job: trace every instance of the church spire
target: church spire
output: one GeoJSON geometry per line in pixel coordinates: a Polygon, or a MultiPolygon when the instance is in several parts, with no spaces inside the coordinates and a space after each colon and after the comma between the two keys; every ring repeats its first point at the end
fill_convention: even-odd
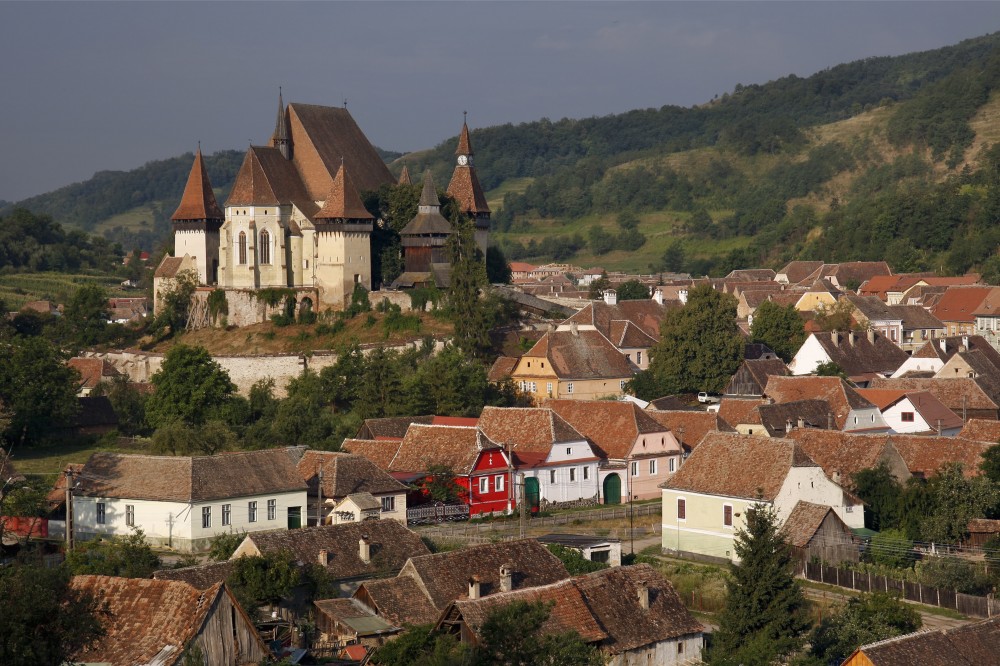
{"type": "Polygon", "coordinates": [[[326,200],[321,210],[314,216],[316,220],[349,220],[371,222],[372,216],[365,208],[358,193],[346,171],[343,161],[337,172],[326,200]]]}
{"type": "Polygon", "coordinates": [[[225,217],[218,205],[204,164],[199,141],[199,146],[179,205],[172,217],[173,222],[207,221],[221,222],[225,217]]]}
{"type": "Polygon", "coordinates": [[[460,133],[458,145],[455,153],[458,157],[458,163],[463,166],[467,164],[471,164],[471,159],[474,154],[472,149],[466,117],[467,112],[463,111],[463,126],[460,133]],[[466,159],[462,160],[463,155],[466,159]]]}
{"type": "Polygon", "coordinates": [[[279,149],[282,155],[286,159],[290,159],[291,149],[288,133],[287,117],[283,101],[282,90],[279,85],[279,100],[276,123],[274,132],[272,136],[272,146],[279,149]]]}
{"type": "Polygon", "coordinates": [[[422,212],[437,212],[440,207],[440,200],[437,194],[433,181],[430,169],[426,169],[424,175],[423,186],[420,198],[418,204],[418,209],[422,212]],[[425,207],[429,210],[424,211],[425,207]]]}
{"type": "Polygon", "coordinates": [[[410,185],[412,184],[407,165],[404,164],[397,183],[399,185],[410,185]]]}

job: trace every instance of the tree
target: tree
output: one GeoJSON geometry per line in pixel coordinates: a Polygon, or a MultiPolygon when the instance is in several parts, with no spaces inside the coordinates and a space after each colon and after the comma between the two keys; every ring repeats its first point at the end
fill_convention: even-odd
{"type": "Polygon", "coordinates": [[[542,628],[551,613],[552,603],[515,601],[496,608],[490,613],[479,632],[481,641],[475,651],[475,663],[485,665],[517,665],[540,664],[551,666],[600,666],[606,662],[598,649],[585,643],[575,631],[556,634],[543,632],[542,628]]]}
{"type": "Polygon", "coordinates": [[[512,277],[512,271],[509,263],[501,248],[496,245],[488,245],[486,253],[486,269],[488,282],[491,284],[509,284],[512,277]]]}
{"type": "Polygon", "coordinates": [[[843,370],[839,365],[833,361],[827,361],[817,365],[814,371],[814,375],[822,377],[839,377],[843,379],[847,379],[846,373],[843,370]]]}
{"type": "Polygon", "coordinates": [[[69,663],[70,658],[105,634],[100,619],[100,609],[93,597],[70,588],[70,572],[64,567],[48,568],[39,563],[19,562],[10,566],[0,567],[0,596],[4,605],[0,618],[0,662],[7,666],[32,666],[69,663]]]}
{"type": "Polygon", "coordinates": [[[639,374],[649,373],[655,377],[656,382],[632,381],[630,392],[640,387],[657,386],[663,390],[656,395],[632,393],[642,398],[650,399],[669,393],[706,391],[721,392],[743,359],[745,343],[736,326],[736,299],[732,296],[717,291],[704,284],[691,290],[685,306],[667,311],[661,324],[660,339],[650,350],[651,361],[648,369],[639,374]]]}
{"type": "Polygon", "coordinates": [[[912,607],[889,595],[882,593],[873,593],[852,598],[838,611],[826,617],[812,633],[810,639],[810,654],[818,659],[823,664],[840,664],[859,646],[916,631],[923,625],[920,614],[912,607]]]}
{"type": "Polygon", "coordinates": [[[235,551],[246,537],[246,530],[238,532],[218,533],[211,541],[210,548],[208,554],[209,559],[216,562],[220,562],[229,560],[235,551]]]}
{"type": "Polygon", "coordinates": [[[6,339],[0,338],[0,403],[8,413],[6,426],[0,434],[8,444],[33,445],[58,428],[67,425],[79,409],[76,395],[77,373],[66,365],[63,353],[42,337],[13,337],[6,339]]]}
{"type": "Polygon", "coordinates": [[[982,461],[980,464],[980,469],[987,478],[994,483],[1000,483],[1000,443],[985,450],[982,455],[982,461]]]}
{"type": "Polygon", "coordinates": [[[865,552],[865,560],[893,568],[907,568],[911,566],[915,555],[913,551],[913,542],[907,538],[905,533],[897,529],[885,529],[872,537],[865,552]]]}
{"type": "Polygon", "coordinates": [[[588,236],[590,248],[593,253],[598,256],[605,254],[614,249],[615,245],[615,237],[598,225],[593,225],[588,232],[588,236]]]}
{"type": "Polygon", "coordinates": [[[1000,498],[1000,491],[988,478],[980,477],[966,478],[961,463],[946,463],[928,481],[927,488],[934,511],[925,514],[921,523],[921,531],[925,540],[940,543],[957,543],[966,537],[970,519],[984,517],[988,511],[996,507],[1000,498]]]}
{"type": "Polygon", "coordinates": [[[490,348],[489,331],[492,323],[490,313],[480,293],[488,286],[485,262],[475,242],[471,221],[459,212],[452,221],[454,232],[448,239],[448,247],[451,258],[452,270],[448,302],[455,330],[454,343],[467,354],[477,357],[484,357],[490,348]]]}
{"type": "Polygon", "coordinates": [[[803,322],[798,312],[793,304],[782,306],[767,299],[759,306],[753,316],[751,328],[752,341],[764,343],[786,362],[790,361],[806,338],[803,322]]]}
{"type": "Polygon", "coordinates": [[[589,560],[584,557],[578,550],[560,545],[556,544],[547,544],[546,548],[562,562],[570,574],[574,576],[593,572],[608,568],[608,564],[589,560]]]}
{"type": "Polygon", "coordinates": [[[650,298],[650,292],[648,287],[636,279],[632,279],[620,284],[616,291],[618,301],[632,300],[646,300],[650,298]]]}
{"type": "Polygon", "coordinates": [[[259,608],[264,605],[275,605],[285,598],[301,581],[300,571],[290,553],[286,552],[278,552],[260,556],[240,557],[235,559],[233,567],[225,582],[230,588],[243,608],[252,617],[256,615],[259,608]]]}
{"type": "Polygon", "coordinates": [[[180,420],[191,425],[202,425],[213,411],[219,408],[236,390],[227,373],[208,353],[204,348],[180,344],[168,350],[161,367],[151,378],[155,390],[147,402],[147,421],[155,428],[174,420],[180,420]]]}
{"type": "Polygon", "coordinates": [[[148,578],[161,567],[161,561],[149,546],[141,529],[134,528],[129,535],[115,536],[108,540],[98,539],[83,542],[76,545],[66,556],[66,564],[74,575],[90,574],[134,578],[148,578]]]}
{"type": "Polygon", "coordinates": [[[429,466],[426,476],[420,483],[422,492],[436,502],[449,503],[457,500],[462,489],[456,482],[456,475],[450,466],[434,464],[429,466]]]}
{"type": "Polygon", "coordinates": [[[459,642],[454,635],[433,632],[434,626],[429,624],[409,628],[408,630],[393,640],[380,647],[372,656],[372,663],[384,666],[410,666],[416,664],[423,666],[456,666],[469,664],[467,645],[459,642]]]}
{"type": "Polygon", "coordinates": [[[196,271],[188,270],[178,274],[171,285],[161,293],[159,307],[160,311],[152,325],[153,330],[162,335],[166,333],[173,335],[181,331],[186,327],[191,307],[191,302],[198,285],[198,277],[196,271]]]}
{"type": "Polygon", "coordinates": [[[709,655],[709,663],[723,665],[763,666],[778,662],[800,648],[803,634],[810,625],[806,602],[792,572],[792,559],[787,542],[779,532],[778,520],[773,508],[758,504],[746,510],[746,527],[737,531],[734,546],[739,563],[731,565],[732,580],[729,584],[726,604],[719,618],[719,628],[709,655]]]}
{"type": "Polygon", "coordinates": [[[103,341],[110,316],[107,295],[103,287],[95,283],[87,283],[77,289],[66,306],[62,322],[67,331],[68,337],[74,344],[85,347],[95,345],[103,341]]]}
{"type": "Polygon", "coordinates": [[[900,526],[903,487],[892,475],[887,463],[882,461],[875,468],[858,471],[853,477],[854,493],[865,503],[865,527],[877,531],[900,526]]]}
{"type": "Polygon", "coordinates": [[[142,433],[146,430],[145,414],[147,395],[133,387],[126,375],[120,373],[110,382],[100,382],[91,395],[106,395],[111,403],[118,420],[118,429],[123,435],[132,436],[142,433]]]}
{"type": "Polygon", "coordinates": [[[843,331],[860,330],[861,326],[855,321],[854,316],[855,309],[852,303],[846,300],[841,300],[830,306],[822,303],[818,308],[813,322],[824,331],[843,331]]]}
{"type": "Polygon", "coordinates": [[[610,281],[606,272],[602,272],[601,276],[590,283],[588,294],[588,298],[592,300],[601,298],[604,291],[611,287],[610,281]]]}

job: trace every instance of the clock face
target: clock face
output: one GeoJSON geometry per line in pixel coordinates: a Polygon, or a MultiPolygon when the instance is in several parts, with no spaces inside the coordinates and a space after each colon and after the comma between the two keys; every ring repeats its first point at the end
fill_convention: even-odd
{"type": "Polygon", "coordinates": [[[465,155],[459,155],[457,160],[459,165],[465,166],[468,162],[468,157],[465,155]]]}

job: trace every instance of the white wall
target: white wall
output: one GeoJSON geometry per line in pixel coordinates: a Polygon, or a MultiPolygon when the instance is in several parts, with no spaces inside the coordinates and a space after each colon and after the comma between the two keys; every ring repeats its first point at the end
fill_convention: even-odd
{"type": "Polygon", "coordinates": [[[653,663],[659,666],[677,666],[691,664],[700,664],[702,647],[704,642],[702,634],[696,634],[663,641],[611,657],[607,662],[608,666],[648,666],[653,663]],[[678,654],[678,642],[684,646],[682,652],[678,654]]]}
{"type": "Polygon", "coordinates": [[[830,358],[814,335],[810,335],[800,348],[793,358],[787,365],[792,375],[805,375],[812,374],[819,364],[829,362],[830,358]]]}
{"type": "Polygon", "coordinates": [[[849,413],[843,430],[847,432],[860,430],[871,431],[887,431],[889,427],[879,410],[875,407],[866,409],[852,409],[849,413]]]}
{"type": "Polygon", "coordinates": [[[786,520],[798,501],[804,501],[833,508],[835,512],[850,528],[864,528],[864,513],[862,504],[845,504],[845,493],[842,487],[836,484],[826,476],[821,467],[792,467],[781,488],[774,502],[776,512],[782,522],[786,520]]]}
{"type": "Polygon", "coordinates": [[[540,499],[550,502],[567,502],[595,498],[599,493],[600,483],[597,460],[584,463],[576,463],[564,460],[561,464],[518,470],[524,473],[526,478],[537,478],[539,482],[540,499]],[[575,481],[570,481],[570,469],[575,470],[575,481]],[[553,472],[555,473],[555,483],[551,481],[553,472]],[[584,479],[585,472],[588,478],[584,479]]]}
{"type": "Polygon", "coordinates": [[[944,362],[937,358],[922,358],[910,357],[904,361],[902,365],[890,376],[893,378],[898,378],[911,371],[918,372],[937,372],[943,367],[944,362]]]}

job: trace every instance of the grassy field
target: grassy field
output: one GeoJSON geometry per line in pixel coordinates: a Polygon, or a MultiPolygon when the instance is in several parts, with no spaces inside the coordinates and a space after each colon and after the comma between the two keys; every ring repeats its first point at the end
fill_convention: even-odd
{"type": "Polygon", "coordinates": [[[109,296],[142,295],[134,290],[126,292],[120,288],[120,279],[114,276],[83,274],[73,274],[46,272],[39,273],[19,273],[0,275],[0,299],[6,304],[6,308],[13,311],[19,309],[27,302],[35,300],[49,300],[59,304],[67,301],[82,284],[95,283],[102,285],[108,290],[109,296]]]}
{"type": "Polygon", "coordinates": [[[140,453],[147,452],[148,446],[147,440],[133,440],[121,437],[117,443],[110,443],[99,440],[85,439],[56,443],[33,448],[22,448],[14,451],[14,464],[19,473],[30,475],[43,475],[55,477],[70,463],[84,463],[94,452],[111,450],[126,453],[140,453]]]}
{"type": "Polygon", "coordinates": [[[104,220],[100,222],[93,228],[92,232],[99,235],[105,231],[120,226],[126,229],[137,231],[147,229],[151,229],[154,223],[154,217],[153,208],[158,202],[138,207],[104,220]]]}

